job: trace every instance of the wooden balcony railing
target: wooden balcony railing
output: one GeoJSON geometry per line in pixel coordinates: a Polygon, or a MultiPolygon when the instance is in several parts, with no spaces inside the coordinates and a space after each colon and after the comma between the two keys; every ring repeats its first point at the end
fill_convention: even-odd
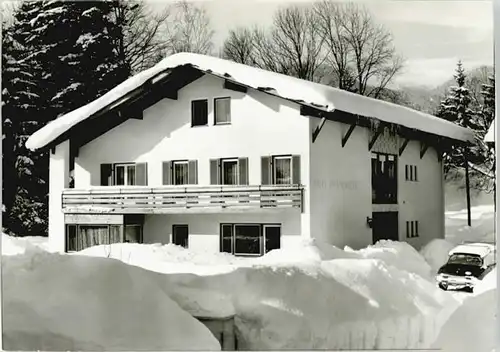
{"type": "Polygon", "coordinates": [[[62,192],[62,208],[64,213],[137,213],[150,214],[200,212],[219,212],[241,210],[292,208],[302,208],[302,197],[303,187],[299,185],[234,186],[177,186],[145,187],[141,186],[121,187],[97,187],[85,190],[79,189],[67,189],[62,192]]]}

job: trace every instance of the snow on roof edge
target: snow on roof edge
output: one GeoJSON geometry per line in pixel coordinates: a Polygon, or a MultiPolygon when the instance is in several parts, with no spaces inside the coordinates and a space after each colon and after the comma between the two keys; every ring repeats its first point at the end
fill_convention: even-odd
{"type": "Polygon", "coordinates": [[[178,53],[167,57],[154,66],[129,78],[102,96],[88,104],[55,119],[29,137],[26,143],[27,148],[33,150],[43,148],[73,127],[142,85],[152,78],[168,69],[172,69],[185,65],[190,65],[203,72],[216,74],[230,79],[245,85],[280,97],[314,106],[326,111],[341,110],[355,114],[384,121],[465,142],[471,142],[475,140],[471,131],[434,116],[399,105],[383,101],[300,79],[205,55],[189,53],[178,53]],[[264,91],[261,87],[268,87],[264,91]]]}

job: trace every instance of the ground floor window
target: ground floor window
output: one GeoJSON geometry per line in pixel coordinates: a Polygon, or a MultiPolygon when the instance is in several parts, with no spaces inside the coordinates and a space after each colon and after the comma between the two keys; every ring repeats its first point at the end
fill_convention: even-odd
{"type": "Polygon", "coordinates": [[[188,225],[173,225],[172,232],[172,242],[173,244],[181,246],[185,248],[188,248],[188,242],[189,232],[188,225]]]}
{"type": "Polygon", "coordinates": [[[125,224],[124,242],[131,243],[142,243],[142,225],[136,224],[127,224],[126,226],[125,224]]]}
{"type": "Polygon", "coordinates": [[[86,225],[71,224],[66,226],[66,251],[69,252],[80,251],[93,246],[102,245],[125,242],[142,243],[142,225],[100,225],[98,224],[86,225]]]}
{"type": "Polygon", "coordinates": [[[281,226],[280,224],[221,224],[220,235],[220,251],[242,256],[259,256],[265,254],[271,250],[280,248],[281,226]]]}

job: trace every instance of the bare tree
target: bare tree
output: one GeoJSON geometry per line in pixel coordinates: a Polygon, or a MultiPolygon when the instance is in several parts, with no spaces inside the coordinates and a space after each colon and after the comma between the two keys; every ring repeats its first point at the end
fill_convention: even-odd
{"type": "Polygon", "coordinates": [[[255,45],[254,36],[252,30],[244,27],[237,27],[236,29],[230,30],[228,36],[223,43],[221,56],[222,58],[231,60],[240,63],[250,65],[256,65],[255,54],[255,45]]]}
{"type": "Polygon", "coordinates": [[[256,27],[251,29],[241,28],[231,31],[223,46],[223,57],[238,62],[251,65],[271,71],[294,76],[300,78],[313,81],[319,81],[320,77],[319,72],[324,59],[322,52],[323,39],[319,34],[319,30],[313,18],[313,12],[309,9],[295,6],[278,9],[274,17],[273,26],[268,30],[256,27]]]}
{"type": "Polygon", "coordinates": [[[120,41],[117,45],[119,49],[119,56],[125,65],[132,74],[136,73],[152,66],[158,62],[165,54],[167,45],[162,37],[170,15],[169,9],[155,13],[141,0],[131,1],[119,0],[114,2],[114,13],[115,21],[122,33],[114,36],[120,41]]]}
{"type": "Polygon", "coordinates": [[[387,86],[402,68],[403,60],[397,54],[392,42],[392,34],[382,26],[375,23],[366,8],[352,3],[336,3],[329,0],[324,0],[314,5],[315,17],[328,49],[327,63],[331,66],[332,73],[336,76],[338,86],[343,89],[352,90],[360,94],[378,98],[387,86]]]}
{"type": "Polygon", "coordinates": [[[185,52],[190,52],[204,54],[211,54],[213,47],[213,38],[214,32],[210,24],[210,20],[205,8],[193,4],[184,0],[172,5],[171,12],[175,14],[173,19],[167,28],[167,49],[170,53],[185,52]]]}
{"type": "Polygon", "coordinates": [[[319,31],[319,27],[315,21],[314,14],[309,8],[300,8],[296,6],[290,6],[290,7],[279,9],[274,18],[274,27],[271,32],[272,44],[277,56],[282,60],[284,66],[288,67],[293,75],[300,78],[312,81],[318,79],[317,75],[319,66],[323,63],[324,59],[322,52],[323,39],[319,31]]]}

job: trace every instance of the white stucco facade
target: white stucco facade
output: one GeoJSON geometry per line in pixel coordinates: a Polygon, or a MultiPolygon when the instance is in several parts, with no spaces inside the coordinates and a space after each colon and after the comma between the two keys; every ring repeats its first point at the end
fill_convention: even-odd
{"type": "MultiPolygon", "coordinates": [[[[189,225],[189,244],[191,248],[219,251],[220,223],[240,223],[281,224],[281,247],[294,244],[301,238],[313,237],[340,247],[347,246],[359,248],[372,244],[372,231],[366,221],[373,213],[371,186],[371,155],[368,149],[370,130],[357,126],[343,148],[341,141],[349,126],[339,122],[327,121],[313,144],[312,133],[321,119],[301,115],[298,104],[251,89],[244,93],[223,88],[223,79],[206,75],[178,91],[178,100],[164,99],[144,111],[143,120],[130,119],[80,148],[74,164],[75,189],[86,189],[100,187],[100,165],[106,163],[121,163],[136,162],[147,163],[147,186],[162,186],[162,162],[170,160],[198,160],[198,185],[210,185],[210,159],[247,157],[249,185],[259,185],[261,181],[261,157],[273,155],[300,155],[301,164],[300,171],[301,183],[304,187],[302,209],[268,210],[241,212],[166,214],[145,215],[142,240],[147,243],[169,243],[172,239],[172,225],[189,225]],[[214,98],[231,97],[231,124],[214,125],[214,98]],[[191,100],[208,99],[208,126],[191,127],[191,100]]],[[[393,206],[399,213],[399,239],[408,241],[418,247],[433,238],[444,236],[444,208],[441,164],[432,148],[420,159],[420,144],[411,140],[398,161],[398,204],[393,206]],[[418,165],[419,182],[405,182],[405,164],[418,165]],[[419,220],[419,237],[406,239],[406,220],[419,220]]],[[[61,191],[67,187],[69,156],[69,144],[65,142],[57,147],[55,153],[51,153],[49,231],[55,249],[64,250],[64,217],[61,211],[61,191]]],[[[373,150],[388,148],[379,141],[374,146],[373,150]]]]}

